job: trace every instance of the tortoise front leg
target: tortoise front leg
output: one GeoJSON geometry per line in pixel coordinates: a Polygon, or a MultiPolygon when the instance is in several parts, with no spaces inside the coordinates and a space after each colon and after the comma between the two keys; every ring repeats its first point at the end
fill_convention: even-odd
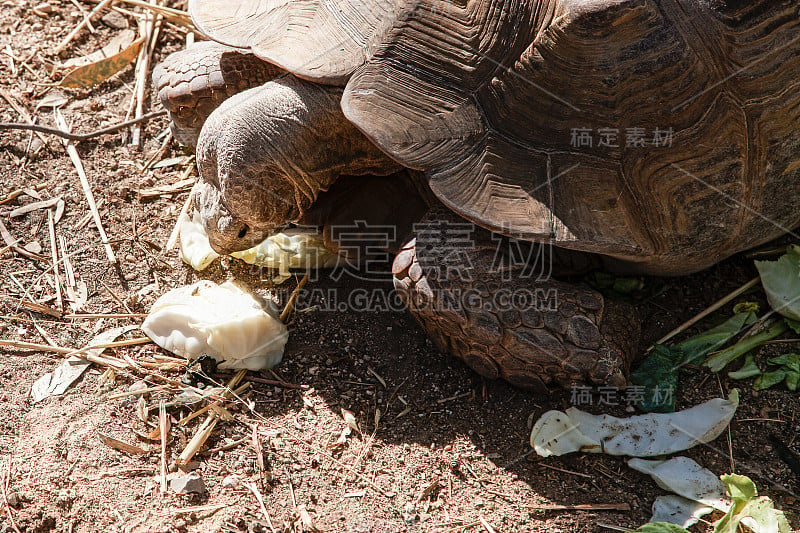
{"type": "MultiPolygon", "coordinates": [[[[525,270],[528,266],[510,259],[503,249],[509,241],[491,235],[481,228],[474,228],[473,246],[454,247],[455,240],[442,223],[442,218],[429,216],[418,226],[417,239],[408,242],[393,263],[394,285],[404,302],[439,348],[461,358],[478,373],[489,378],[502,378],[517,386],[543,392],[551,382],[566,387],[576,383],[590,383],[619,387],[624,386],[639,335],[640,325],[633,306],[607,299],[591,288],[547,278],[546,269],[525,270]]],[[[547,255],[536,252],[532,255],[548,262],[547,255]]],[[[454,216],[445,214],[445,221],[452,221],[454,216]]]]}

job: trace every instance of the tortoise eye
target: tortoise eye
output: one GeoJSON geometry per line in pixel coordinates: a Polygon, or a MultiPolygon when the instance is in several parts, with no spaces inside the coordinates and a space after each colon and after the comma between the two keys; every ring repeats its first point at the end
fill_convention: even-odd
{"type": "Polygon", "coordinates": [[[245,224],[239,231],[237,236],[239,239],[243,239],[247,234],[249,229],[249,226],[245,224]]]}

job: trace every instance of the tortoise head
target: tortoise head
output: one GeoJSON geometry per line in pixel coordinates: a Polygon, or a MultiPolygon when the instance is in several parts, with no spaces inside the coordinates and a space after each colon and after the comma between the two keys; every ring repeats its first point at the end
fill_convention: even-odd
{"type": "Polygon", "coordinates": [[[313,205],[322,191],[326,191],[340,175],[389,174],[399,169],[399,165],[387,157],[345,118],[340,108],[341,88],[322,86],[287,76],[232,96],[212,112],[202,127],[196,152],[200,180],[196,186],[194,199],[213,248],[220,254],[250,248],[288,223],[298,221],[313,205]]]}
{"type": "Polygon", "coordinates": [[[295,218],[296,206],[284,201],[269,189],[257,186],[245,191],[239,188],[222,187],[210,180],[200,179],[193,189],[193,202],[200,214],[201,220],[213,249],[221,254],[225,254],[253,247],[278,230],[288,222],[295,218]]]}

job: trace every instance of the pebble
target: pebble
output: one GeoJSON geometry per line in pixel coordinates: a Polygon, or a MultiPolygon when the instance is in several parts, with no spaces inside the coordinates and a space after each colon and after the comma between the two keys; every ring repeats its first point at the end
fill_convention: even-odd
{"type": "MultiPolygon", "coordinates": [[[[137,392],[148,388],[148,386],[146,382],[142,381],[136,381],[128,387],[128,391],[131,392],[137,392]]],[[[141,396],[141,393],[135,395],[136,397],[141,396]]]]}
{"type": "Polygon", "coordinates": [[[207,490],[205,484],[201,476],[196,472],[191,472],[185,475],[173,477],[170,481],[170,487],[176,494],[204,494],[207,490]]]}
{"type": "Polygon", "coordinates": [[[232,474],[227,476],[223,479],[221,483],[223,488],[235,488],[239,486],[240,482],[239,476],[235,474],[232,474]]]}
{"type": "Polygon", "coordinates": [[[14,508],[19,508],[23,502],[23,497],[19,493],[15,492],[10,492],[7,496],[7,501],[10,506],[14,508]]]}
{"type": "Polygon", "coordinates": [[[46,17],[54,12],[55,10],[54,6],[50,5],[51,4],[45,2],[39,4],[33,8],[34,13],[39,16],[46,17]]]}
{"type": "Polygon", "coordinates": [[[405,504],[402,514],[404,520],[408,523],[412,523],[418,520],[420,516],[416,512],[415,506],[413,502],[409,502],[405,504]]]}
{"type": "Polygon", "coordinates": [[[129,25],[128,21],[125,16],[115,11],[111,11],[101,18],[101,21],[106,25],[112,28],[117,29],[127,29],[129,25]]]}

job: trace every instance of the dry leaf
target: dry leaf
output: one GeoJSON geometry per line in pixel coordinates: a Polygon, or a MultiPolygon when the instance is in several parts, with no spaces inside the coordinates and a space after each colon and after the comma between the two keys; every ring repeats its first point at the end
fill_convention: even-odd
{"type": "Polygon", "coordinates": [[[42,248],[41,244],[37,241],[32,241],[23,246],[24,249],[32,253],[36,253],[37,254],[41,253],[43,248],[42,248]]]}
{"type": "Polygon", "coordinates": [[[146,401],[143,395],[138,398],[137,404],[137,415],[140,420],[147,423],[149,416],[149,410],[146,401]]]}
{"type": "Polygon", "coordinates": [[[75,286],[69,285],[65,287],[67,295],[67,298],[70,309],[74,312],[78,312],[88,300],[88,288],[86,283],[82,279],[76,283],[75,286]]]}
{"type": "MultiPolygon", "coordinates": [[[[47,373],[35,381],[31,389],[32,403],[36,403],[48,397],[63,394],[70,385],[81,376],[91,363],[85,360],[85,356],[73,356],[63,361],[61,365],[53,372],[47,373]]],[[[136,328],[138,326],[124,326],[110,329],[95,336],[88,344],[88,346],[106,344],[113,341],[126,332],[136,328]]],[[[85,351],[87,355],[99,355],[104,351],[103,347],[85,351]]]]}
{"type": "Polygon", "coordinates": [[[60,196],[51,199],[34,202],[4,213],[2,213],[10,218],[18,217],[30,212],[55,206],[60,202],[64,202],[60,196]]]}
{"type": "MultiPolygon", "coordinates": [[[[146,189],[142,189],[138,191],[139,195],[144,198],[158,197],[162,195],[176,193],[190,190],[195,182],[195,178],[186,178],[188,179],[180,180],[172,184],[160,185],[146,189]]],[[[156,168],[155,164],[154,166],[150,168],[156,168]]]]}
{"type": "Polygon", "coordinates": [[[148,453],[148,451],[138,447],[104,434],[98,433],[99,440],[110,447],[122,452],[134,455],[140,455],[148,453]]]}
{"type": "MultiPolygon", "coordinates": [[[[188,158],[185,156],[178,156],[180,157],[175,157],[164,159],[152,165],[151,168],[152,169],[164,168],[177,165],[186,163],[188,158]]],[[[195,182],[192,178],[191,182],[195,182]]]]}
{"type": "Polygon", "coordinates": [[[56,210],[54,216],[54,224],[57,224],[62,218],[65,211],[65,202],[62,200],[60,198],[56,205],[56,210]]]}
{"type": "Polygon", "coordinates": [[[351,428],[347,425],[342,431],[339,436],[337,440],[333,443],[328,445],[328,449],[334,450],[339,448],[345,446],[346,442],[347,442],[347,438],[352,432],[351,428]]]}
{"type": "Polygon", "coordinates": [[[355,417],[352,412],[342,408],[341,412],[344,419],[350,428],[360,433],[361,433],[355,417]]]}
{"type": "Polygon", "coordinates": [[[304,504],[297,505],[297,510],[299,514],[299,518],[302,525],[303,531],[318,532],[322,531],[315,524],[313,519],[304,504]]]}
{"type": "Polygon", "coordinates": [[[35,108],[38,112],[38,110],[43,107],[50,108],[59,107],[64,105],[68,103],[68,99],[63,94],[56,90],[54,90],[49,92],[40,100],[36,104],[35,108]]]}
{"type": "Polygon", "coordinates": [[[101,83],[120,71],[132,62],[137,56],[144,41],[144,37],[135,40],[129,41],[131,35],[135,35],[132,30],[125,30],[113,40],[99,51],[81,58],[75,58],[66,62],[61,68],[76,66],[59,83],[60,87],[77,88],[95,85],[101,83]]]}

